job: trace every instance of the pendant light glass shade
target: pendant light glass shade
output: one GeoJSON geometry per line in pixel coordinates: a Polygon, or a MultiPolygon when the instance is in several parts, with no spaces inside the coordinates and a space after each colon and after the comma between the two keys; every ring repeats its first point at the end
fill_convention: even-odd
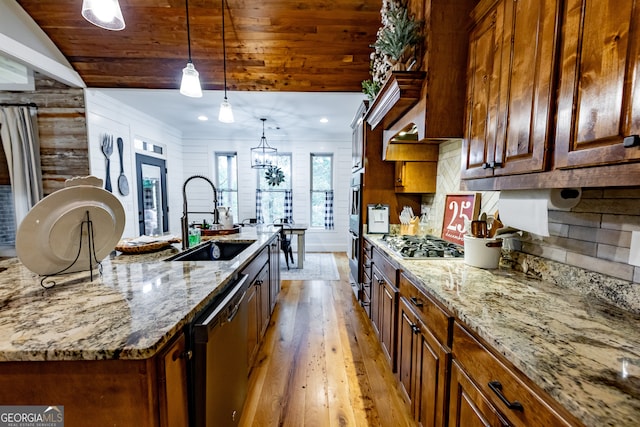
{"type": "Polygon", "coordinates": [[[202,97],[202,92],[199,78],[199,74],[192,62],[191,56],[190,35],[188,0],[185,0],[185,4],[187,25],[188,49],[188,61],[186,66],[183,70],[183,72],[180,89],[180,93],[186,96],[199,98],[202,97]]]}
{"type": "Polygon", "coordinates": [[[255,169],[264,169],[277,164],[277,149],[269,146],[264,133],[264,127],[266,118],[261,118],[263,125],[263,130],[259,145],[256,147],[251,148],[251,167],[255,169]]]}
{"type": "Polygon", "coordinates": [[[95,25],[102,28],[115,31],[122,30],[125,28],[125,24],[118,0],[83,0],[82,10],[81,14],[86,20],[95,25]]]}
{"type": "Polygon", "coordinates": [[[226,55],[225,32],[225,21],[224,17],[225,13],[225,4],[224,0],[221,0],[222,8],[222,33],[223,55],[223,64],[224,86],[224,99],[221,104],[218,118],[220,122],[227,123],[234,123],[234,118],[231,106],[227,98],[227,90],[226,67],[226,55]]]}
{"type": "Polygon", "coordinates": [[[195,68],[192,62],[188,62],[186,67],[183,69],[182,82],[181,80],[180,93],[183,95],[197,98],[202,97],[202,92],[199,77],[199,73],[195,68]]]}
{"type": "Polygon", "coordinates": [[[228,102],[226,96],[221,104],[218,118],[220,122],[227,123],[232,123],[234,122],[234,118],[233,113],[231,106],[228,102]]]}

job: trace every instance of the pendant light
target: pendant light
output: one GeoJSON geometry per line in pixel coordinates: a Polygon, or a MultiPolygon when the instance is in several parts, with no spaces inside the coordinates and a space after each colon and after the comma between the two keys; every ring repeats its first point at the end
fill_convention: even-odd
{"type": "Polygon", "coordinates": [[[233,112],[230,104],[227,99],[227,90],[226,67],[226,55],[225,32],[225,1],[223,0],[221,1],[222,7],[222,33],[223,55],[223,63],[224,85],[224,99],[221,104],[218,118],[220,122],[227,123],[233,123],[234,119],[233,112]]]}
{"type": "Polygon", "coordinates": [[[183,71],[182,79],[180,89],[180,93],[185,96],[198,98],[202,97],[202,92],[199,78],[199,74],[192,62],[191,54],[190,37],[189,11],[188,8],[188,0],[185,0],[187,25],[188,47],[188,62],[183,71]]]}
{"type": "Polygon", "coordinates": [[[125,29],[125,24],[118,0],[83,0],[82,9],[81,13],[84,18],[91,23],[99,27],[109,30],[117,31],[125,29]]]}
{"type": "Polygon", "coordinates": [[[251,167],[255,169],[264,169],[269,167],[275,165],[277,158],[277,149],[269,146],[264,133],[264,129],[266,118],[261,118],[263,130],[259,145],[256,147],[251,148],[251,167]]]}

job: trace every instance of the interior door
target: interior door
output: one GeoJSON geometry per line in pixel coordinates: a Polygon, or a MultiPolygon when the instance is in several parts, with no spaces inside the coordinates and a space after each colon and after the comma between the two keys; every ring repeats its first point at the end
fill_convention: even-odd
{"type": "Polygon", "coordinates": [[[166,178],[166,167],[165,160],[140,154],[136,154],[136,170],[137,182],[139,230],[140,235],[159,235],[168,231],[168,212],[166,178]]]}

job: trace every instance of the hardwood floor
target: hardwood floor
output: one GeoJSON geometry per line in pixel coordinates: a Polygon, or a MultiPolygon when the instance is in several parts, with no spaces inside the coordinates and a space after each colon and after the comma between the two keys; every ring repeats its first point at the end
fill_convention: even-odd
{"type": "Polygon", "coordinates": [[[250,376],[249,392],[240,425],[248,427],[263,426],[414,426],[409,411],[400,395],[395,380],[365,313],[357,304],[349,283],[348,261],[345,254],[335,253],[341,281],[282,281],[282,290],[267,333],[250,376]]]}

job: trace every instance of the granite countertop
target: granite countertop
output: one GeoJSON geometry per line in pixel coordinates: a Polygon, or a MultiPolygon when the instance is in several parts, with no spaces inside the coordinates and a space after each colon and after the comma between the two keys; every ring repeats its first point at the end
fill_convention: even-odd
{"type": "Polygon", "coordinates": [[[239,233],[215,237],[220,240],[254,241],[255,242],[231,261],[217,261],[165,262],[165,258],[179,252],[178,245],[150,254],[111,256],[102,261],[102,277],[94,270],[93,282],[88,271],[55,276],[56,285],[48,290],[39,285],[41,277],[24,267],[17,258],[0,261],[0,361],[89,360],[114,359],[143,359],[151,357],[172,337],[193,319],[234,277],[271,238],[277,230],[269,229],[258,234],[254,227],[246,227],[239,233]]]}
{"type": "Polygon", "coordinates": [[[640,421],[640,316],[574,290],[551,284],[512,270],[485,270],[468,266],[461,260],[444,259],[428,260],[404,260],[388,249],[376,235],[367,235],[368,239],[398,263],[402,270],[427,292],[441,302],[460,320],[503,355],[535,383],[547,392],[587,426],[637,426],[640,421]]]}

